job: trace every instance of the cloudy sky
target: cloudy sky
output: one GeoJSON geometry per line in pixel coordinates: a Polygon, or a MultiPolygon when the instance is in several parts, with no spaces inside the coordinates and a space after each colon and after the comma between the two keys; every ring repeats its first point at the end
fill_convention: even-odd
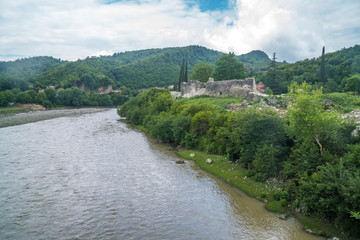
{"type": "Polygon", "coordinates": [[[226,0],[222,1],[212,0],[0,0],[0,61],[12,60],[18,58],[36,56],[52,56],[66,60],[76,60],[91,56],[108,55],[118,52],[143,49],[198,45],[221,51],[242,54],[255,50],[264,50],[270,57],[274,51],[279,60],[291,62],[307,58],[319,57],[322,46],[326,46],[326,51],[331,52],[360,43],[360,0],[226,0]]]}

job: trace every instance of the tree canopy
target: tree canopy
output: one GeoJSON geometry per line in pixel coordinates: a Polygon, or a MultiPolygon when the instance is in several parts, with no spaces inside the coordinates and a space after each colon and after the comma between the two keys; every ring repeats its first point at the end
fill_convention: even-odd
{"type": "Polygon", "coordinates": [[[201,61],[195,65],[190,76],[190,79],[195,80],[197,80],[203,82],[207,82],[208,80],[212,75],[214,70],[213,66],[209,63],[205,63],[204,61],[201,61]]]}
{"type": "Polygon", "coordinates": [[[243,64],[237,59],[236,58],[234,53],[231,53],[227,54],[222,54],[218,60],[217,60],[215,65],[216,65],[213,76],[216,81],[226,80],[237,79],[243,79],[247,77],[249,72],[248,71],[243,64]]]}

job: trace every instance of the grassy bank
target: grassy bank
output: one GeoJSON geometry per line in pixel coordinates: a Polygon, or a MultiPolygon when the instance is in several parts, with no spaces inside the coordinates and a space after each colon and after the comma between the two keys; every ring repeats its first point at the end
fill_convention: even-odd
{"type": "Polygon", "coordinates": [[[279,202],[274,200],[272,196],[274,192],[278,190],[281,186],[271,183],[262,183],[254,181],[247,177],[248,171],[237,164],[230,161],[224,156],[212,155],[201,152],[189,150],[185,150],[177,153],[183,158],[194,161],[198,166],[207,171],[223,179],[232,185],[238,188],[250,196],[266,202],[267,209],[274,212],[281,213],[289,213],[288,209],[281,206],[279,202]],[[211,164],[206,163],[206,159],[210,159],[213,160],[211,164]],[[190,157],[191,152],[195,154],[195,157],[190,157]]]}
{"type": "Polygon", "coordinates": [[[281,188],[281,184],[269,183],[263,183],[257,182],[247,177],[248,171],[237,164],[230,161],[224,156],[213,155],[202,152],[190,150],[178,151],[178,155],[185,159],[193,161],[202,169],[214,175],[219,177],[248,195],[266,203],[265,208],[272,212],[294,216],[297,219],[304,225],[304,229],[310,229],[314,234],[326,237],[339,236],[343,239],[348,239],[339,233],[334,231],[335,228],[329,224],[315,217],[307,217],[292,211],[290,207],[281,205],[280,201],[275,200],[273,196],[275,192],[281,188]],[[211,159],[212,163],[210,164],[206,162],[207,159],[211,159]],[[191,157],[192,152],[195,156],[191,157]]]}

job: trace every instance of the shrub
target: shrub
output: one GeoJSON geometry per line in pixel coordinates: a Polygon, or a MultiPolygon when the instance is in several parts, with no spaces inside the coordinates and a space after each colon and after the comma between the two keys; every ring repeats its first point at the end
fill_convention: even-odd
{"type": "Polygon", "coordinates": [[[280,190],[278,191],[276,191],[273,195],[274,199],[279,201],[279,200],[283,199],[288,200],[290,200],[290,196],[291,197],[289,193],[285,190],[284,191],[280,190]]]}
{"type": "Polygon", "coordinates": [[[280,199],[280,202],[281,206],[285,207],[287,204],[287,200],[285,199],[280,199]]]}

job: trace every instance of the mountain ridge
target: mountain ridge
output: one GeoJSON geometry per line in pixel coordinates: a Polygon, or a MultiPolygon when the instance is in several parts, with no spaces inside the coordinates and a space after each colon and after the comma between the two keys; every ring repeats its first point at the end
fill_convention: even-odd
{"type": "MultiPolygon", "coordinates": [[[[81,60],[73,61],[65,61],[51,57],[36,57],[21,59],[9,62],[0,62],[0,88],[19,88],[23,90],[30,88],[43,88],[51,85],[65,87],[78,86],[85,84],[88,89],[92,90],[104,84],[110,84],[114,87],[124,86],[135,89],[159,86],[175,85],[178,80],[178,76],[181,64],[183,59],[188,62],[189,72],[190,74],[194,65],[200,61],[204,61],[210,63],[215,66],[215,62],[224,53],[219,51],[196,45],[190,45],[192,46],[180,47],[156,48],[115,53],[109,56],[89,57],[81,60]]],[[[235,56],[249,68],[254,69],[267,67],[271,61],[264,51],[256,50],[246,54],[235,56]]]]}

